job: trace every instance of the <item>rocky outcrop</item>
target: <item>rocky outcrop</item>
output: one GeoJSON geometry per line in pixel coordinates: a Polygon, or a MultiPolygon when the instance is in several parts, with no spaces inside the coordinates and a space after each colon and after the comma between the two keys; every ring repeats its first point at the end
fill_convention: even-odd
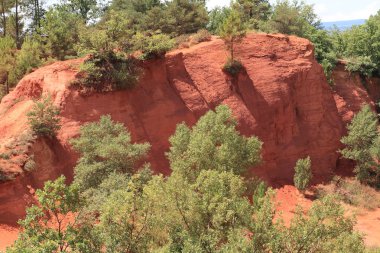
{"type": "Polygon", "coordinates": [[[250,34],[237,48],[236,54],[246,68],[237,78],[230,78],[222,72],[221,67],[224,63],[227,55],[222,41],[217,39],[186,49],[171,52],[163,59],[144,64],[144,73],[137,88],[127,91],[121,91],[83,96],[73,89],[69,88],[81,59],[55,63],[37,70],[23,79],[12,93],[5,97],[0,105],[0,144],[28,129],[26,115],[32,104],[32,99],[38,98],[44,93],[50,93],[61,110],[62,128],[59,132],[56,140],[41,140],[28,144],[28,157],[33,155],[37,166],[33,172],[26,172],[21,165],[13,172],[20,174],[15,180],[0,184],[0,222],[10,221],[22,216],[26,202],[23,198],[30,188],[40,187],[45,180],[64,174],[71,179],[77,156],[70,147],[69,140],[78,135],[79,126],[87,122],[98,120],[101,115],[110,114],[114,120],[124,123],[132,133],[133,140],[138,142],[147,141],[153,144],[149,160],[154,171],[169,174],[170,170],[164,154],[169,148],[168,138],[174,133],[176,125],[183,121],[191,125],[208,110],[220,104],[226,104],[230,106],[239,123],[238,127],[243,135],[256,135],[264,142],[262,166],[252,168],[251,173],[260,176],[274,185],[280,185],[292,182],[294,165],[297,159],[311,155],[315,182],[329,178],[336,167],[338,155],[336,151],[340,146],[339,141],[343,131],[343,125],[330,88],[320,66],[313,57],[313,47],[308,40],[280,35],[250,34]]]}

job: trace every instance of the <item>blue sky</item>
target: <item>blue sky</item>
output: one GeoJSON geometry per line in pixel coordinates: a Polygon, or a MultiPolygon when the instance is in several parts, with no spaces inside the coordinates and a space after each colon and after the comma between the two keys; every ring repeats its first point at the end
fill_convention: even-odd
{"type": "MultiPolygon", "coordinates": [[[[305,0],[305,2],[309,4],[313,4],[316,12],[323,21],[338,21],[342,20],[363,19],[367,19],[371,15],[376,14],[379,9],[380,11],[380,0],[305,0]]],[[[230,0],[208,0],[208,7],[211,8],[218,6],[228,5],[230,2],[230,0]]],[[[276,2],[275,0],[271,0],[272,4],[276,2]]]]}

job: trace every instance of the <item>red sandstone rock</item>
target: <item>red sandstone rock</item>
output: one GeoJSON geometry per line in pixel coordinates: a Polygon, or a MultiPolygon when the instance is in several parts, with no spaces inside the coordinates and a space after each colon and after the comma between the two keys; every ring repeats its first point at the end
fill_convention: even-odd
{"type": "Polygon", "coordinates": [[[169,148],[168,137],[174,133],[176,124],[184,121],[191,125],[208,110],[222,103],[230,106],[239,122],[239,130],[246,135],[257,135],[264,143],[263,154],[264,162],[259,168],[253,168],[251,172],[264,178],[274,185],[279,185],[292,182],[294,165],[297,159],[311,155],[315,180],[319,181],[329,178],[336,166],[338,155],[335,150],[339,149],[343,126],[331,90],[327,83],[321,67],[313,57],[313,46],[305,39],[280,35],[249,34],[242,44],[238,46],[236,54],[247,70],[236,79],[231,79],[222,72],[221,67],[225,62],[227,55],[222,41],[215,39],[210,42],[202,43],[191,48],[170,52],[165,59],[147,63],[144,67],[145,73],[141,78],[139,86],[133,90],[96,94],[84,97],[68,87],[76,74],[75,68],[82,60],[73,60],[55,63],[37,70],[23,79],[12,93],[5,97],[0,105],[0,144],[28,129],[26,115],[32,104],[31,100],[47,92],[51,93],[56,105],[61,107],[62,127],[55,141],[38,141],[28,149],[29,154],[33,154],[39,168],[31,173],[23,173],[21,167],[13,170],[21,174],[16,180],[0,184],[0,222],[13,222],[24,214],[25,204],[23,197],[29,190],[27,186],[41,187],[45,180],[54,178],[63,172],[70,180],[77,157],[70,147],[69,140],[78,135],[79,127],[86,122],[98,120],[101,115],[110,114],[115,121],[123,122],[131,132],[134,140],[138,142],[147,141],[153,145],[149,159],[155,171],[167,174],[170,170],[164,154],[169,148]]]}

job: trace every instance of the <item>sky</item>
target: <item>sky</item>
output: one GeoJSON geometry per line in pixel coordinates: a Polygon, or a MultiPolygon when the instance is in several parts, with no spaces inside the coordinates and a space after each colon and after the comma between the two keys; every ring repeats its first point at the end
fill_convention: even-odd
{"type": "MultiPolygon", "coordinates": [[[[310,4],[314,4],[315,11],[319,16],[323,22],[336,21],[350,20],[357,19],[367,19],[371,15],[376,14],[379,9],[380,11],[380,0],[305,0],[306,3],[310,4]]],[[[216,6],[222,6],[230,4],[230,0],[208,0],[208,8],[212,8],[216,6]]],[[[271,0],[270,3],[275,3],[275,0],[271,0]]]]}

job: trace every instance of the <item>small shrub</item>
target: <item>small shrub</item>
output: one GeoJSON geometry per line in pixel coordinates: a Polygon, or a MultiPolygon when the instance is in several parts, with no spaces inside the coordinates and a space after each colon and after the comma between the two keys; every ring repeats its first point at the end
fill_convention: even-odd
{"type": "Polygon", "coordinates": [[[229,58],[223,67],[223,71],[235,77],[236,76],[244,69],[244,67],[241,62],[237,60],[233,60],[230,58],[229,58]]]}
{"type": "Polygon", "coordinates": [[[44,96],[40,101],[36,101],[30,112],[27,114],[29,123],[33,132],[39,136],[51,137],[55,136],[56,132],[61,128],[60,123],[59,125],[60,120],[58,116],[60,112],[58,108],[54,106],[50,96],[44,96]]]}
{"type": "Polygon", "coordinates": [[[0,167],[0,182],[4,182],[9,181],[14,179],[14,175],[4,173],[3,170],[2,172],[0,167]]]}
{"type": "Polygon", "coordinates": [[[341,201],[347,204],[362,208],[371,209],[375,209],[380,207],[380,192],[371,187],[361,183],[357,180],[353,179],[343,178],[337,176],[333,178],[330,184],[317,187],[317,195],[320,199],[328,195],[333,195],[337,197],[341,201]]]}
{"type": "Polygon", "coordinates": [[[145,35],[141,33],[137,33],[133,38],[134,49],[142,52],[141,59],[146,60],[160,58],[164,57],[167,52],[174,47],[175,41],[168,36],[169,35],[161,34],[145,35]]]}
{"type": "Polygon", "coordinates": [[[190,41],[189,43],[190,37],[190,35],[186,34],[182,35],[181,35],[175,38],[174,39],[175,43],[175,47],[178,48],[189,48],[190,46],[190,41]]]}
{"type": "Polygon", "coordinates": [[[209,31],[205,29],[202,29],[197,32],[197,33],[192,36],[192,41],[195,45],[196,44],[203,42],[210,41],[212,37],[210,32],[209,31]]]}
{"type": "Polygon", "coordinates": [[[7,153],[1,153],[0,156],[1,159],[8,160],[10,159],[10,155],[7,153]]]}
{"type": "Polygon", "coordinates": [[[35,163],[34,158],[32,155],[31,158],[30,156],[26,162],[25,162],[24,166],[24,170],[29,172],[35,169],[36,167],[36,161],[35,163]]]}
{"type": "Polygon", "coordinates": [[[98,92],[102,92],[114,90],[120,90],[135,87],[138,81],[140,73],[140,68],[138,67],[137,60],[131,57],[126,57],[122,54],[118,54],[112,51],[105,51],[107,52],[96,53],[90,56],[81,66],[76,80],[73,84],[86,91],[93,90],[98,92]]]}
{"type": "Polygon", "coordinates": [[[308,158],[298,160],[294,169],[295,171],[294,180],[294,184],[298,190],[303,191],[305,191],[309,185],[312,177],[311,165],[311,161],[310,157],[306,157],[308,158]]]}

